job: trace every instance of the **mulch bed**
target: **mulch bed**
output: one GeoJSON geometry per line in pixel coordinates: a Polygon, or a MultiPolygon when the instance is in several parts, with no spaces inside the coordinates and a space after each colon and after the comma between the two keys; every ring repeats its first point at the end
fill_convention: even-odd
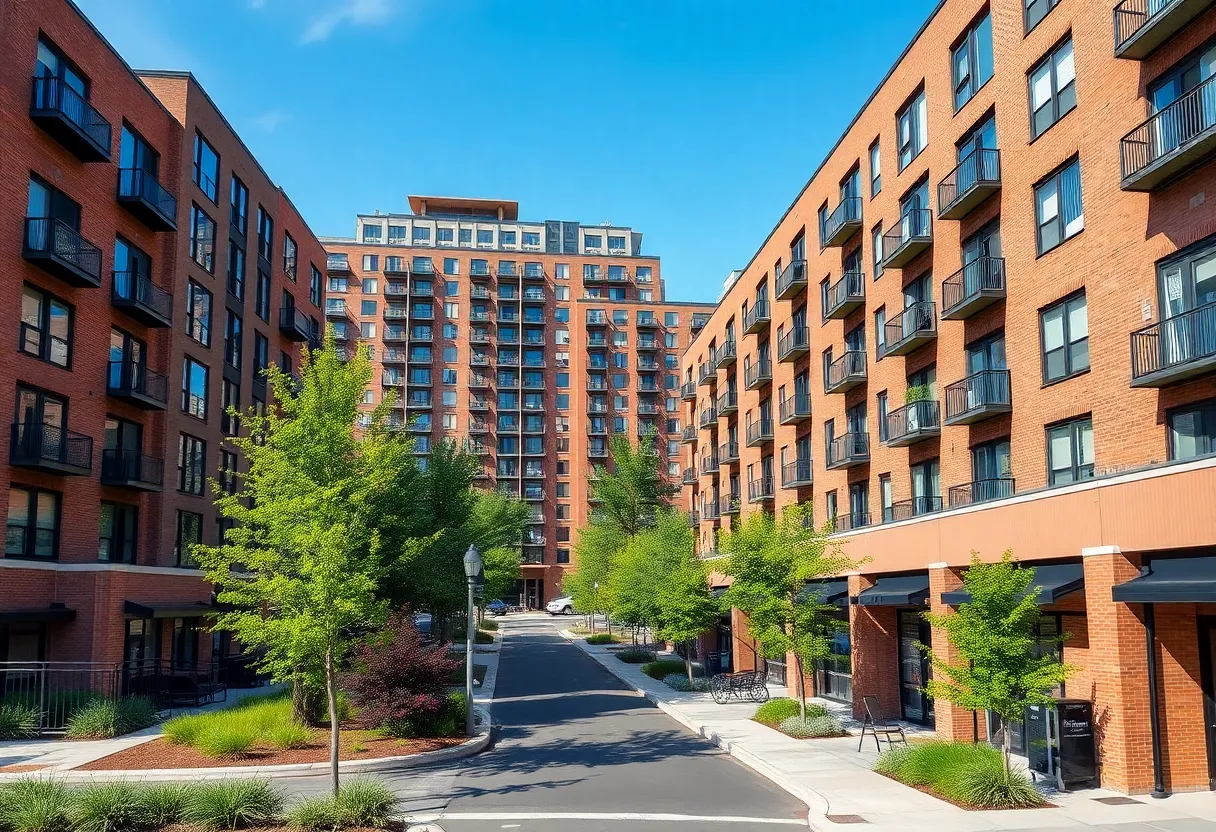
{"type": "MultiPolygon", "coordinates": [[[[319,728],[314,735],[314,741],[304,748],[288,750],[256,747],[249,753],[240,757],[218,758],[209,757],[190,746],[170,744],[162,738],[126,749],[77,767],[75,770],[92,771],[227,767],[256,765],[263,766],[327,762],[329,758],[328,731],[319,728]]],[[[347,761],[402,756],[452,747],[467,741],[465,736],[453,737],[408,739],[386,738],[375,732],[363,730],[344,730],[341,735],[340,760],[347,761]],[[366,750],[354,751],[355,744],[366,750]]]]}
{"type": "MultiPolygon", "coordinates": [[[[404,821],[390,821],[388,825],[382,828],[360,827],[343,827],[343,832],[404,832],[406,825],[404,821]]],[[[162,827],[158,832],[215,832],[212,828],[192,824],[180,823],[162,827]]],[[[278,824],[251,826],[250,828],[259,832],[298,832],[294,827],[278,824]]]]}
{"type": "Polygon", "coordinates": [[[1057,808],[1057,805],[1044,800],[1041,804],[1034,806],[1012,807],[998,807],[966,804],[951,799],[941,794],[931,787],[906,783],[886,773],[876,771],[876,773],[942,801],[967,811],[1013,811],[1034,809],[1057,808]]]}
{"type": "MultiPolygon", "coordinates": [[[[829,739],[854,736],[847,731],[843,731],[842,733],[830,736],[803,738],[791,737],[789,738],[808,740],[829,739]]],[[[788,737],[791,736],[780,731],[779,727],[779,723],[768,722],[753,718],[752,717],[752,721],[774,730],[788,737]]]]}
{"type": "Polygon", "coordinates": [[[40,771],[48,766],[32,764],[11,764],[4,766],[0,766],[0,773],[26,773],[40,771]]]}

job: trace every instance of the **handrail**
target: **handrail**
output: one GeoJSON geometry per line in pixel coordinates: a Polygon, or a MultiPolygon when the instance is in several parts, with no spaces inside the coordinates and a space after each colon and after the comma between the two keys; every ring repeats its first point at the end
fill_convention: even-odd
{"type": "Polygon", "coordinates": [[[1201,135],[1216,128],[1216,77],[1214,75],[1151,116],[1123,137],[1120,142],[1121,176],[1126,179],[1144,170],[1160,160],[1181,149],[1201,135]]]}

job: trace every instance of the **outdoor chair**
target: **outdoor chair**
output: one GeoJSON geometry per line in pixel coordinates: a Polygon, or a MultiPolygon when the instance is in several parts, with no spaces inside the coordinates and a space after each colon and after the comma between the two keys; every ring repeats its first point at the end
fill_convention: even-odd
{"type": "Polygon", "coordinates": [[[863,697],[865,709],[865,716],[859,741],[858,753],[861,751],[867,731],[874,736],[877,750],[881,753],[880,734],[886,739],[889,748],[893,748],[893,737],[904,744],[909,745],[902,727],[897,723],[888,720],[883,716],[881,708],[876,696],[868,695],[863,697]]]}

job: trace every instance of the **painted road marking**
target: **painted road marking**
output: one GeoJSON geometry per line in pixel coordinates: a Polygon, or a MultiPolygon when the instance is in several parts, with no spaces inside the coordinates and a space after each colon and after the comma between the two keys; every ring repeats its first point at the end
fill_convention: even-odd
{"type": "Polygon", "coordinates": [[[416,823],[438,820],[516,821],[525,820],[587,820],[715,823],[739,823],[798,826],[806,829],[806,820],[778,818],[766,818],[735,816],[710,816],[667,813],[604,813],[582,812],[447,812],[436,815],[408,816],[405,821],[416,823]]]}

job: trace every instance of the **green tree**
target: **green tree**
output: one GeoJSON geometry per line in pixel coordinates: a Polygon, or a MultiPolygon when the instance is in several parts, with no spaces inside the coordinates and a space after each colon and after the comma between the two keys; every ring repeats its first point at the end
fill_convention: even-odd
{"type": "Polygon", "coordinates": [[[685,666],[691,686],[693,680],[691,644],[705,631],[714,625],[721,613],[721,603],[711,595],[705,565],[695,555],[695,537],[684,516],[676,511],[664,511],[654,529],[643,532],[638,539],[647,541],[650,549],[661,549],[663,553],[661,560],[667,571],[658,582],[654,596],[657,609],[657,634],[661,639],[685,645],[685,666]]]}
{"type": "Polygon", "coordinates": [[[692,533],[685,517],[669,509],[662,509],[656,514],[655,524],[626,539],[612,552],[606,577],[601,583],[603,603],[617,622],[634,627],[647,625],[658,626],[661,618],[659,592],[663,584],[683,562],[684,551],[693,552],[692,533]]]}
{"type": "Polygon", "coordinates": [[[722,570],[733,578],[724,600],[747,614],[749,633],[759,646],[765,658],[783,657],[791,652],[795,657],[797,687],[801,716],[805,719],[804,667],[829,657],[832,638],[842,625],[831,615],[833,607],[818,602],[808,586],[855,568],[859,564],[845,556],[838,545],[828,540],[827,530],[816,530],[811,522],[810,506],[800,505],[786,508],[779,518],[768,512],[752,513],[734,529],[723,531],[718,547],[727,558],[722,570]]]}
{"type": "Polygon", "coordinates": [[[228,493],[219,482],[212,483],[220,515],[234,524],[217,546],[197,546],[193,552],[225,610],[217,616],[217,626],[233,633],[246,646],[263,650],[261,666],[275,680],[315,689],[319,680],[329,703],[331,777],[337,794],[339,731],[336,678],[353,645],[382,621],[387,609],[376,593],[383,574],[379,518],[372,506],[401,499],[389,493],[401,483],[401,471],[412,466],[411,443],[404,435],[384,430],[387,402],[376,410],[366,431],[355,431],[363,391],[373,375],[371,365],[362,351],[346,361],[339,356],[330,331],[321,350],[303,352],[300,381],[295,381],[272,364],[267,374],[275,402],[266,414],[245,413],[250,434],[233,440],[249,464],[228,493]]]}
{"type": "Polygon", "coordinates": [[[567,571],[564,577],[564,591],[572,597],[574,609],[590,615],[609,611],[609,580],[613,561],[628,539],[614,524],[597,523],[593,521],[580,530],[574,547],[577,557],[577,567],[573,570],[567,571]]]}
{"type": "MultiPolygon", "coordinates": [[[[923,613],[933,627],[941,629],[958,652],[960,662],[948,663],[926,645],[935,673],[926,686],[926,693],[972,711],[990,710],[1000,715],[1006,724],[1022,720],[1026,706],[1051,704],[1051,690],[1075,672],[1075,667],[1062,663],[1055,653],[1040,651],[1035,629],[1041,615],[1033,583],[1035,570],[1019,566],[1008,549],[998,562],[984,563],[974,551],[970,567],[963,574],[964,587],[971,597],[952,614],[923,613]]],[[[1010,734],[1004,731],[1004,752],[1005,772],[1009,772],[1010,734]]]]}
{"type": "Polygon", "coordinates": [[[625,434],[615,434],[610,445],[610,466],[596,465],[590,481],[590,494],[595,506],[591,514],[591,522],[614,526],[626,537],[631,537],[643,529],[654,525],[656,510],[668,504],[678,489],[665,480],[661,472],[662,461],[655,447],[655,434],[651,432],[634,446],[625,434]]]}

